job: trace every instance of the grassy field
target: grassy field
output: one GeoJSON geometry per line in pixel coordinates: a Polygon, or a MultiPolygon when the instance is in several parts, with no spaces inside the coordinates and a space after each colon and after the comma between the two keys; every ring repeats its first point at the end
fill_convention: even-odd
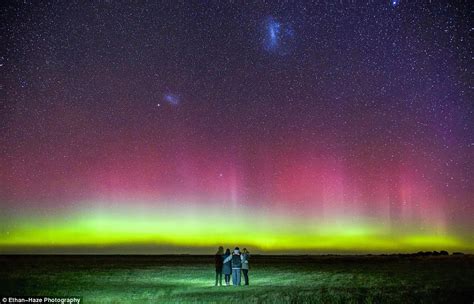
{"type": "Polygon", "coordinates": [[[251,260],[250,280],[251,286],[229,287],[214,287],[213,256],[0,256],[0,296],[81,296],[85,303],[271,303],[474,303],[474,256],[407,257],[387,256],[255,256],[251,260]]]}

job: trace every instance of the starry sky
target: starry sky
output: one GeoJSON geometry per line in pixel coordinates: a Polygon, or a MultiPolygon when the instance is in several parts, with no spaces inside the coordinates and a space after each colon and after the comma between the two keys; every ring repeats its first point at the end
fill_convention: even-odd
{"type": "Polygon", "coordinates": [[[26,1],[6,2],[1,9],[2,50],[0,60],[0,252],[70,252],[153,253],[208,252],[216,246],[247,246],[255,252],[412,252],[422,250],[442,250],[474,252],[474,156],[474,106],[472,92],[472,20],[468,1],[274,1],[141,1],[132,3],[113,1],[26,1]]]}

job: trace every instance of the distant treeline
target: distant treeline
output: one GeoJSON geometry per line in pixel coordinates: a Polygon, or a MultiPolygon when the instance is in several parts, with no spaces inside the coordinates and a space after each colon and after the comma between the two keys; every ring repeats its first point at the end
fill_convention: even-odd
{"type": "MultiPolygon", "coordinates": [[[[449,254],[449,252],[444,250],[440,251],[420,251],[416,253],[400,254],[396,254],[394,255],[401,256],[411,257],[422,256],[448,256],[449,254]]],[[[452,255],[456,255],[460,256],[465,254],[461,252],[453,252],[452,255]]],[[[382,256],[391,255],[389,254],[382,254],[382,256]]]]}

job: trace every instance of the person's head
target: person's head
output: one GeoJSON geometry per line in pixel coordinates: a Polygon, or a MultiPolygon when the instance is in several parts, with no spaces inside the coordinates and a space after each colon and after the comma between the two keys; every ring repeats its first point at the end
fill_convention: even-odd
{"type": "Polygon", "coordinates": [[[230,250],[231,249],[227,248],[225,254],[226,255],[230,255],[230,250]]]}
{"type": "Polygon", "coordinates": [[[218,247],[217,255],[218,254],[223,254],[224,252],[224,250],[222,246],[218,247]]]}
{"type": "Polygon", "coordinates": [[[245,254],[248,254],[250,252],[245,248],[244,247],[242,252],[245,254]]]}
{"type": "Polygon", "coordinates": [[[235,247],[234,252],[234,254],[240,254],[240,250],[239,247],[235,247]]]}

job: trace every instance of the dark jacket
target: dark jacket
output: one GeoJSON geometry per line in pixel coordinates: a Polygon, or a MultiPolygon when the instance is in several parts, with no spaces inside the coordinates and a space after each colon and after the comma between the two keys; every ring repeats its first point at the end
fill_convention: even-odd
{"type": "Polygon", "coordinates": [[[242,265],[241,256],[242,255],[238,254],[234,253],[232,256],[232,268],[235,269],[240,269],[242,265]]]}
{"type": "Polygon", "coordinates": [[[216,270],[218,270],[222,271],[223,265],[223,256],[220,254],[216,254],[215,257],[215,266],[216,270]]]}

